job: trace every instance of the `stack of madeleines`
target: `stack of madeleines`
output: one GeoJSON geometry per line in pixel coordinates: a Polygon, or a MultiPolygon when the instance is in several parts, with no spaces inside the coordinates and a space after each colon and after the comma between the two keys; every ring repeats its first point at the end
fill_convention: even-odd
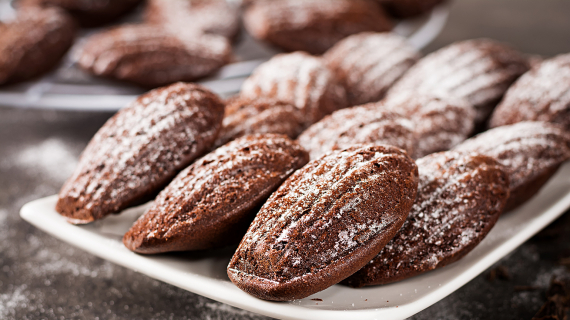
{"type": "Polygon", "coordinates": [[[122,238],[126,248],[141,254],[210,249],[240,243],[226,269],[230,280],[239,288],[260,299],[286,301],[305,297],[338,283],[358,287],[395,282],[442,267],[461,259],[483,240],[502,214],[519,206],[536,194],[564,162],[570,158],[570,55],[562,55],[536,64],[531,70],[526,56],[503,44],[485,38],[454,43],[424,57],[404,40],[394,34],[366,32],[346,37],[318,57],[305,52],[280,54],[258,67],[244,83],[240,94],[225,101],[198,84],[178,83],[145,93],[110,119],[93,138],[83,153],[76,171],[61,189],[56,209],[72,223],[88,223],[127,208],[154,199],[150,207],[122,238]]]}

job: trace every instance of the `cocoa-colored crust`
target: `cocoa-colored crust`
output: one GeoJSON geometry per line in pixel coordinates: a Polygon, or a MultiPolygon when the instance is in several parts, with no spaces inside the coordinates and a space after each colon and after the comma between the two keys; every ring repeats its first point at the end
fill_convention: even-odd
{"type": "Polygon", "coordinates": [[[178,31],[182,32],[190,29],[194,32],[222,36],[231,39],[235,37],[239,31],[240,23],[238,8],[231,5],[225,0],[147,0],[147,5],[145,11],[145,20],[150,23],[157,24],[167,28],[171,28],[174,32],[178,31]]]}
{"type": "Polygon", "coordinates": [[[430,11],[436,6],[442,3],[447,0],[375,0],[380,2],[390,16],[401,19],[409,18],[421,15],[430,11]]]}
{"type": "Polygon", "coordinates": [[[516,124],[494,128],[480,134],[456,146],[454,150],[462,152],[475,152],[492,157],[505,166],[510,182],[510,195],[505,211],[511,210],[527,201],[540,190],[540,189],[556,171],[561,164],[570,158],[570,137],[562,127],[544,122],[520,122],[516,124]]]}
{"type": "Polygon", "coordinates": [[[490,157],[473,154],[463,154],[456,152],[442,152],[419,159],[417,163],[419,170],[419,182],[417,198],[405,223],[391,241],[384,247],[380,253],[363,268],[341,283],[354,287],[385,284],[398,281],[440,268],[462,258],[481,242],[497,221],[507,201],[509,194],[508,176],[503,167],[490,157]]]}
{"type": "Polygon", "coordinates": [[[380,6],[369,0],[281,0],[279,1],[255,1],[247,8],[244,17],[244,23],[248,31],[256,38],[270,43],[287,51],[304,51],[314,54],[322,54],[339,41],[350,35],[366,31],[372,31],[379,32],[388,31],[393,27],[380,6]]]}
{"type": "Polygon", "coordinates": [[[80,68],[94,75],[127,81],[149,88],[166,85],[179,81],[192,81],[210,75],[229,62],[231,58],[231,47],[227,39],[219,36],[212,36],[188,34],[175,35],[163,28],[153,25],[124,25],[96,34],[89,38],[84,46],[78,61],[80,68]]]}
{"type": "Polygon", "coordinates": [[[302,52],[276,55],[271,59],[258,67],[242,86],[241,97],[255,99],[265,96],[293,104],[302,112],[305,128],[321,119],[326,115],[347,106],[345,89],[334,77],[332,73],[325,65],[321,59],[302,52]]]}
{"type": "Polygon", "coordinates": [[[410,69],[388,92],[388,96],[405,92],[413,94],[419,93],[448,95],[457,98],[462,98],[475,107],[477,114],[476,119],[479,124],[485,121],[508,88],[517,78],[529,69],[529,64],[527,58],[506,45],[487,39],[477,39],[453,43],[423,58],[410,69]]]}
{"type": "Polygon", "coordinates": [[[88,27],[93,27],[102,25],[113,21],[127,13],[136,7],[142,0],[17,0],[17,5],[24,7],[32,6],[49,7],[57,7],[65,10],[77,20],[81,26],[88,27]]]}
{"type": "Polygon", "coordinates": [[[243,236],[259,207],[280,184],[296,170],[308,162],[308,154],[297,144],[285,136],[269,134],[267,135],[250,135],[239,138],[219,148],[202,158],[180,173],[158,196],[153,205],[133,226],[124,236],[123,242],[127,248],[139,253],[151,254],[164,252],[208,249],[239,242],[243,236]]]}
{"type": "Polygon", "coordinates": [[[0,85],[28,80],[38,76],[54,68],[72,45],[75,34],[75,24],[69,16],[60,10],[54,9],[25,8],[19,10],[16,19],[0,26],[0,85]]]}
{"type": "Polygon", "coordinates": [[[224,110],[224,105],[217,96],[201,86],[190,84],[179,83],[167,87],[154,90],[141,96],[135,101],[112,117],[95,135],[83,152],[77,167],[60,191],[56,210],[71,222],[79,224],[91,222],[148,200],[170,181],[178,172],[211,148],[221,127],[224,110]]]}
{"type": "Polygon", "coordinates": [[[394,34],[366,32],[344,38],[324,54],[323,59],[339,81],[346,88],[349,105],[353,106],[381,100],[387,91],[420,57],[420,53],[406,41],[406,39],[394,34]]]}
{"type": "Polygon", "coordinates": [[[415,144],[413,149],[412,158],[417,159],[432,153],[449,150],[466,139],[472,134],[475,127],[475,121],[476,113],[473,107],[463,99],[429,94],[418,94],[412,95],[405,93],[402,95],[395,94],[378,104],[380,108],[399,113],[407,117],[413,122],[414,126],[415,144]]]}
{"type": "Polygon", "coordinates": [[[236,138],[250,134],[261,134],[266,133],[283,134],[294,140],[303,131],[303,120],[301,111],[291,104],[274,99],[261,97],[262,98],[254,99],[236,97],[226,104],[226,110],[222,129],[216,141],[215,146],[218,147],[236,138]]]}
{"type": "Polygon", "coordinates": [[[299,136],[298,141],[310,154],[312,159],[316,159],[328,152],[347,148],[351,146],[362,144],[387,145],[392,145],[407,151],[411,156],[415,140],[413,123],[405,117],[396,113],[382,110],[375,103],[362,106],[353,107],[337,111],[311,126],[299,136]]]}
{"type": "Polygon", "coordinates": [[[242,290],[256,297],[267,300],[282,301],[304,298],[337,283],[362,267],[379,252],[403,224],[416,197],[418,176],[417,167],[405,152],[392,146],[366,146],[346,149],[312,161],[292,175],[268,200],[257,215],[241,242],[228,267],[228,275],[231,281],[242,290]]]}
{"type": "Polygon", "coordinates": [[[490,122],[490,127],[495,127],[512,124],[523,121],[545,121],[560,124],[570,131],[570,54],[564,54],[544,61],[533,68],[522,76],[510,87],[502,101],[492,115],[490,122]]]}

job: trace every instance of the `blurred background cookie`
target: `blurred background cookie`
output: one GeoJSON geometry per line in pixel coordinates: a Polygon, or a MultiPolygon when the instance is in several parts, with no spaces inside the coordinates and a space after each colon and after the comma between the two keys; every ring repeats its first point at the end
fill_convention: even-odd
{"type": "Polygon", "coordinates": [[[503,100],[498,106],[494,112],[490,120],[490,127],[496,127],[504,125],[512,124],[523,121],[545,121],[560,124],[568,130],[570,130],[570,54],[564,54],[545,60],[537,65],[518,79],[508,90],[503,100]]]}
{"type": "Polygon", "coordinates": [[[229,62],[231,58],[231,46],[226,38],[219,36],[199,35],[192,32],[175,34],[157,26],[140,24],[142,25],[123,25],[91,36],[84,45],[77,62],[81,68],[91,74],[131,82],[146,87],[155,87],[181,81],[192,81],[210,75],[229,62]]]}
{"type": "Polygon", "coordinates": [[[218,35],[231,39],[235,37],[239,31],[240,23],[239,13],[237,7],[231,5],[225,0],[147,0],[147,5],[145,11],[145,20],[150,23],[158,24],[173,30],[193,29],[199,33],[218,35]]]}
{"type": "Polygon", "coordinates": [[[71,46],[75,35],[75,24],[69,16],[60,10],[53,8],[49,9],[33,8],[23,8],[18,11],[16,19],[0,25],[0,85],[27,80],[38,76],[54,68],[71,46]]]}
{"type": "Polygon", "coordinates": [[[80,25],[87,27],[99,26],[113,21],[135,8],[142,0],[17,0],[16,5],[24,7],[29,6],[52,7],[57,7],[66,11],[76,19],[80,25]]]}
{"type": "Polygon", "coordinates": [[[378,101],[383,98],[388,89],[420,58],[420,53],[408,43],[406,39],[391,33],[378,33],[366,32],[346,37],[326,52],[323,58],[328,67],[332,70],[337,78],[346,88],[349,105],[360,105],[365,103],[378,101]]]}
{"type": "Polygon", "coordinates": [[[393,26],[381,8],[373,0],[289,0],[269,1],[259,0],[248,6],[244,15],[244,24],[251,35],[260,40],[265,41],[286,51],[304,51],[314,54],[322,54],[340,40],[350,35],[366,31],[373,31],[378,32],[389,31],[393,26]]]}
{"type": "Polygon", "coordinates": [[[306,127],[321,119],[326,115],[347,106],[345,89],[337,80],[321,59],[302,52],[296,52],[287,54],[280,54],[275,56],[255,69],[251,76],[243,83],[240,95],[245,98],[255,99],[261,97],[269,97],[293,104],[302,111],[304,126],[306,127]]]}

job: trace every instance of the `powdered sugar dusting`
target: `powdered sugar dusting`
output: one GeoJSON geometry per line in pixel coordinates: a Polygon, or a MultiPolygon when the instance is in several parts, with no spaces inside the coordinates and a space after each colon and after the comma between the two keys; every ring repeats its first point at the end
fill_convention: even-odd
{"type": "Polygon", "coordinates": [[[13,162],[17,165],[33,171],[38,174],[42,174],[60,182],[64,182],[73,172],[77,164],[76,158],[69,147],[62,141],[54,138],[50,138],[40,143],[26,148],[17,153],[13,162]]]}

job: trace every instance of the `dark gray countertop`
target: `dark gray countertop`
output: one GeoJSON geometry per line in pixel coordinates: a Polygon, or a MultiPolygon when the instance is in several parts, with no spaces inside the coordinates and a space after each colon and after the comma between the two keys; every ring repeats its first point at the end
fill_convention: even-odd
{"type": "MultiPolygon", "coordinates": [[[[73,168],[79,154],[94,133],[112,115],[107,113],[78,113],[0,108],[0,319],[262,319],[266,318],[213,301],[160,282],[100,259],[53,238],[36,229],[19,218],[18,211],[25,202],[56,193],[73,168]]],[[[546,291],[552,277],[570,278],[570,271],[559,262],[563,258],[570,257],[570,215],[568,213],[497,264],[508,270],[508,276],[501,276],[504,272],[491,272],[500,275],[491,280],[489,270],[440,302],[418,314],[412,319],[530,319],[546,300],[546,291]]],[[[507,42],[524,52],[549,56],[570,51],[570,0],[455,0],[447,27],[426,52],[434,50],[454,41],[476,37],[488,37],[507,42]]]]}

